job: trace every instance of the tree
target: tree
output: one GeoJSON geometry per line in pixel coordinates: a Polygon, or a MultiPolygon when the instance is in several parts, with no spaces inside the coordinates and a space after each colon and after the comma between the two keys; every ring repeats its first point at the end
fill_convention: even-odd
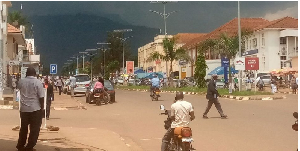
{"type": "Polygon", "coordinates": [[[194,76],[198,87],[201,88],[207,87],[206,86],[206,82],[205,78],[206,74],[206,70],[208,67],[206,64],[205,57],[203,52],[200,52],[198,56],[197,55],[196,65],[195,72],[194,76]]]}
{"type": "Polygon", "coordinates": [[[181,47],[180,48],[176,48],[176,40],[175,38],[167,39],[167,38],[163,40],[164,54],[161,54],[158,52],[157,51],[150,54],[151,55],[147,58],[147,62],[150,62],[158,60],[162,60],[168,62],[170,61],[170,68],[169,72],[170,74],[174,71],[173,70],[172,66],[174,61],[178,61],[181,60],[186,61],[190,61],[191,59],[186,50],[181,47]]]}
{"type": "Polygon", "coordinates": [[[8,23],[16,27],[16,28],[20,28],[21,25],[25,26],[25,29],[28,34],[31,30],[30,31],[31,24],[28,20],[28,18],[24,15],[23,15],[21,11],[11,11],[13,12],[9,12],[8,15],[8,23]]]}

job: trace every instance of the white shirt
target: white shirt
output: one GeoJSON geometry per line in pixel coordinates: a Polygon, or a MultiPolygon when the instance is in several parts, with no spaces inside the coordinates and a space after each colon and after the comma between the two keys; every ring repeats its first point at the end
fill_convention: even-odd
{"type": "Polygon", "coordinates": [[[32,76],[29,76],[25,78],[20,80],[18,86],[19,91],[20,89],[21,102],[21,106],[20,111],[23,112],[33,112],[41,109],[41,105],[39,101],[39,99],[45,97],[45,94],[44,89],[42,84],[37,78],[32,76]]]}
{"type": "Polygon", "coordinates": [[[175,120],[172,122],[171,127],[171,128],[182,127],[189,127],[190,119],[190,112],[194,111],[191,103],[188,102],[183,100],[178,100],[177,102],[172,104],[171,107],[171,116],[175,116],[175,120]]]}

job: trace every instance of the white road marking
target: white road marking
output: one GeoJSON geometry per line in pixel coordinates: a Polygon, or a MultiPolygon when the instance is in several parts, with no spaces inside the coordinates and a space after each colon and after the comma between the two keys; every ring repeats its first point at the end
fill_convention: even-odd
{"type": "Polygon", "coordinates": [[[129,147],[132,145],[129,144],[125,144],[129,147]]]}

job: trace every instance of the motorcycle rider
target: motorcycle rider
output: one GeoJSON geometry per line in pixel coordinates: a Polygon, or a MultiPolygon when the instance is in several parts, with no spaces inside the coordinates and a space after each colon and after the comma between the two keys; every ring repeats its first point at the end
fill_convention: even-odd
{"type": "Polygon", "coordinates": [[[102,89],[102,93],[103,92],[105,96],[107,96],[110,101],[109,95],[106,91],[104,87],[104,79],[100,77],[99,77],[97,82],[95,83],[94,88],[94,93],[97,92],[101,92],[102,89]]]}
{"type": "Polygon", "coordinates": [[[161,151],[166,151],[171,139],[174,135],[174,129],[177,127],[189,127],[190,120],[191,121],[195,119],[195,117],[194,112],[192,104],[188,102],[183,100],[184,98],[183,92],[177,92],[176,94],[175,101],[171,106],[171,118],[173,122],[172,122],[171,126],[167,131],[162,140],[162,142],[161,151]]]}
{"type": "Polygon", "coordinates": [[[154,89],[157,88],[161,87],[160,86],[160,81],[157,75],[155,74],[154,73],[154,77],[151,81],[150,93],[150,97],[152,97],[154,89]]]}

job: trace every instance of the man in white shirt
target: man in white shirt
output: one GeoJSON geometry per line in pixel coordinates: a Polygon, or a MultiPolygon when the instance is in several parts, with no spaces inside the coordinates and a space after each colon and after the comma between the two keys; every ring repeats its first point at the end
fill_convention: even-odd
{"type": "Polygon", "coordinates": [[[21,98],[20,103],[20,108],[21,126],[19,134],[19,138],[18,143],[16,147],[19,150],[26,150],[31,151],[36,144],[39,136],[40,128],[40,127],[42,123],[42,110],[44,107],[44,98],[45,94],[44,89],[42,84],[36,77],[36,72],[34,68],[30,67],[27,70],[26,74],[26,78],[20,80],[18,86],[19,91],[20,89],[20,94],[21,98]],[[28,146],[24,147],[27,139],[28,127],[30,124],[30,132],[27,145],[28,146]]]}
{"type": "Polygon", "coordinates": [[[190,122],[195,119],[194,112],[192,104],[188,102],[183,100],[184,97],[183,92],[177,92],[176,95],[176,102],[171,105],[171,118],[173,122],[172,122],[171,126],[167,131],[162,140],[162,142],[161,151],[167,151],[167,148],[169,143],[171,139],[174,135],[174,129],[177,127],[189,127],[190,122]]]}

